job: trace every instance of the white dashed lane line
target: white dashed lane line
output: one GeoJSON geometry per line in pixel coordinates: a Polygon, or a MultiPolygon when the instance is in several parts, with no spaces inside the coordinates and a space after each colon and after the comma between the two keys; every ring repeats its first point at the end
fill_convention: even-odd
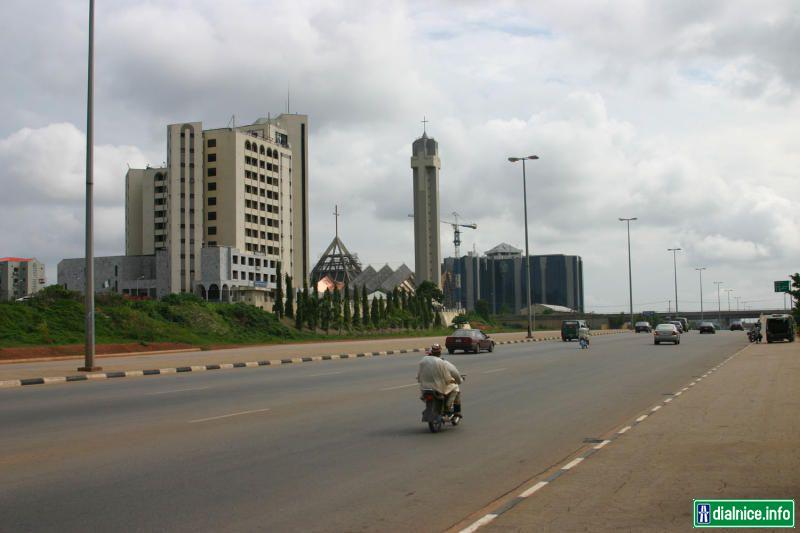
{"type": "Polygon", "coordinates": [[[648,415],[641,415],[635,420],[638,424],[639,423],[646,419],[648,415]]]}
{"type": "Polygon", "coordinates": [[[176,389],[146,393],[145,396],[155,395],[159,395],[175,393],[183,392],[209,389],[210,387],[206,386],[204,387],[196,387],[176,389]]]}
{"type": "Polygon", "coordinates": [[[507,370],[507,368],[500,368],[496,369],[490,370],[483,372],[483,374],[488,374],[500,372],[507,370]]]}
{"type": "Polygon", "coordinates": [[[540,481],[520,494],[519,497],[526,498],[530,496],[548,484],[548,481],[540,481]]]}
{"type": "Polygon", "coordinates": [[[390,387],[380,389],[380,391],[389,391],[418,386],[420,385],[417,383],[413,383],[411,384],[401,385],[390,387]]]}
{"type": "Polygon", "coordinates": [[[270,408],[265,408],[263,409],[249,410],[222,415],[204,418],[192,420],[189,421],[189,423],[198,423],[205,422],[227,418],[251,414],[266,412],[270,411],[270,408]]]}

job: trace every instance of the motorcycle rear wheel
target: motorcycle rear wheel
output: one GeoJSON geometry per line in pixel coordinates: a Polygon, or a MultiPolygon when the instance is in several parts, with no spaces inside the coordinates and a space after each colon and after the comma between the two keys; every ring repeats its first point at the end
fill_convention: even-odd
{"type": "Polygon", "coordinates": [[[442,421],[441,417],[437,417],[436,421],[432,421],[428,422],[428,424],[430,432],[435,433],[439,432],[442,428],[442,421]]]}

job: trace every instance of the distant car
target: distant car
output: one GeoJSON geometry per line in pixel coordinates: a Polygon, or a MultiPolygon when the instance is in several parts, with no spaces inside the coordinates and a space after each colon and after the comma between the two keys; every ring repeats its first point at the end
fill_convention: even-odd
{"type": "Polygon", "coordinates": [[[445,346],[449,354],[453,354],[457,350],[462,350],[468,352],[479,353],[482,349],[493,353],[495,341],[478,329],[458,329],[445,339],[445,346]]]}
{"type": "Polygon", "coordinates": [[[644,332],[649,333],[653,330],[651,326],[648,322],[644,321],[640,321],[642,322],[636,322],[635,325],[635,332],[637,333],[644,332]]]}
{"type": "Polygon", "coordinates": [[[589,335],[589,328],[585,320],[564,320],[562,322],[561,331],[562,341],[578,340],[582,334],[589,335]]]}
{"type": "Polygon", "coordinates": [[[730,324],[730,330],[732,331],[739,330],[737,331],[742,331],[744,330],[744,326],[741,320],[733,320],[730,324]]]}
{"type": "Polygon", "coordinates": [[[684,326],[682,322],[677,320],[672,320],[674,321],[670,321],[666,322],[666,323],[674,325],[679,330],[677,331],[681,334],[685,332],[684,326]]]}
{"type": "Polygon", "coordinates": [[[716,333],[716,329],[713,323],[709,322],[702,322],[698,325],[698,329],[699,333],[709,333],[714,334],[716,333]]]}
{"type": "Polygon", "coordinates": [[[679,326],[672,323],[663,323],[656,326],[654,333],[654,344],[657,345],[663,342],[671,342],[675,344],[680,344],[680,335],[679,326]]]}

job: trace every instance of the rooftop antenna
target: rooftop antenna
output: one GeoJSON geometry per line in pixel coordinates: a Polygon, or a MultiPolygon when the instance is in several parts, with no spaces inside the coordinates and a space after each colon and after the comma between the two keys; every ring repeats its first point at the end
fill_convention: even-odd
{"type": "Polygon", "coordinates": [[[287,82],[287,114],[290,114],[290,82],[287,82]]]}

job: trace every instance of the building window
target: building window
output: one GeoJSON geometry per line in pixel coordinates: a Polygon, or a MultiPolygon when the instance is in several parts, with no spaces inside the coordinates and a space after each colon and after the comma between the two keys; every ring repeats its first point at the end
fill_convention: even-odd
{"type": "Polygon", "coordinates": [[[217,158],[216,154],[212,153],[210,154],[208,154],[207,159],[208,162],[216,162],[217,158]]]}
{"type": "Polygon", "coordinates": [[[155,201],[155,205],[164,205],[165,203],[165,199],[163,198],[156,198],[155,201]]]}
{"type": "Polygon", "coordinates": [[[238,280],[238,272],[234,270],[233,272],[232,270],[232,279],[237,280],[238,280]]]}
{"type": "Polygon", "coordinates": [[[232,263],[234,264],[238,264],[238,256],[234,255],[232,257],[232,263]]]}
{"type": "Polygon", "coordinates": [[[217,175],[217,169],[214,167],[212,167],[207,169],[207,174],[209,177],[213,177],[217,175]]]}
{"type": "Polygon", "coordinates": [[[217,183],[215,182],[208,182],[208,190],[211,191],[216,191],[217,189],[217,183]]]}
{"type": "Polygon", "coordinates": [[[217,220],[217,213],[214,211],[209,211],[208,214],[208,220],[210,221],[217,220]]]}
{"type": "Polygon", "coordinates": [[[209,206],[213,206],[217,205],[217,198],[215,197],[208,197],[208,204],[209,206]]]}
{"type": "Polygon", "coordinates": [[[209,226],[208,229],[208,234],[211,235],[216,235],[217,233],[217,228],[214,226],[209,226]]]}
{"type": "Polygon", "coordinates": [[[207,141],[207,145],[209,148],[213,148],[216,147],[216,139],[210,139],[207,141]]]}

